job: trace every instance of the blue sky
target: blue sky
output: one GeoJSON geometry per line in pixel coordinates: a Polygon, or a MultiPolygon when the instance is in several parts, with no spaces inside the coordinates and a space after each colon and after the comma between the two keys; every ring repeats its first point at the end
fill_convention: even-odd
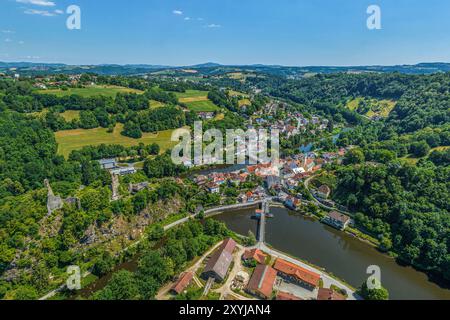
{"type": "Polygon", "coordinates": [[[0,61],[62,62],[70,64],[137,63],[175,65],[188,65],[212,61],[225,64],[272,64],[306,66],[311,65],[375,65],[412,64],[420,62],[450,62],[450,1],[444,0],[177,0],[0,0],[0,61]],[[67,30],[65,9],[73,3],[81,8],[82,30],[67,30]],[[368,30],[366,26],[367,7],[372,4],[380,5],[382,15],[382,30],[368,30]]]}

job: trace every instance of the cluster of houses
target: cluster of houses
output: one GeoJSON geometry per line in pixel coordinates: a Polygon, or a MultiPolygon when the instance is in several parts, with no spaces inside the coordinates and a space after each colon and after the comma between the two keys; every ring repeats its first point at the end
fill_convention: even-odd
{"type": "Polygon", "coordinates": [[[294,136],[306,131],[308,127],[315,133],[316,130],[320,131],[325,130],[329,124],[329,119],[323,119],[316,115],[314,115],[310,118],[305,117],[304,115],[298,112],[293,112],[287,111],[286,104],[279,102],[270,102],[262,109],[265,111],[260,111],[256,113],[256,117],[254,119],[250,119],[250,123],[247,128],[251,129],[254,128],[253,124],[253,120],[257,126],[273,129],[277,129],[283,135],[288,137],[294,136]],[[279,109],[287,112],[287,115],[281,120],[273,120],[273,117],[279,109]]]}
{"type": "MultiPolygon", "coordinates": [[[[214,172],[207,175],[199,175],[194,178],[194,182],[199,186],[203,187],[208,191],[212,193],[220,193],[220,188],[224,183],[239,185],[247,180],[250,175],[254,175],[262,179],[267,190],[275,192],[281,202],[285,202],[290,208],[295,209],[300,203],[300,199],[290,197],[288,193],[296,188],[302,180],[306,179],[322,168],[323,165],[336,159],[344,155],[346,150],[342,149],[337,154],[327,153],[325,157],[319,157],[316,153],[311,152],[295,155],[284,159],[280,159],[278,163],[273,163],[249,165],[243,170],[228,173],[214,172]]],[[[239,202],[249,202],[259,200],[265,193],[262,187],[254,191],[239,195],[239,202]]],[[[329,187],[323,186],[314,194],[323,202],[332,201],[328,199],[330,192],[329,187]]]]}
{"type": "Polygon", "coordinates": [[[250,174],[246,172],[236,171],[237,172],[224,173],[218,172],[214,172],[207,175],[198,175],[194,178],[194,182],[199,186],[205,187],[209,192],[214,193],[220,193],[220,186],[226,183],[230,183],[235,185],[239,185],[242,183],[246,182],[249,175],[250,174]]]}
{"type": "Polygon", "coordinates": [[[259,249],[248,250],[243,254],[242,259],[245,263],[254,262],[256,266],[246,288],[247,292],[262,299],[271,299],[274,295],[277,300],[302,300],[303,298],[297,296],[291,292],[287,292],[277,289],[277,284],[280,280],[297,285],[309,291],[313,292],[317,300],[345,300],[345,297],[331,289],[321,288],[321,276],[314,272],[280,258],[277,258],[272,266],[266,264],[267,255],[259,249]]]}
{"type": "Polygon", "coordinates": [[[253,202],[258,201],[265,198],[266,197],[266,193],[263,187],[259,186],[252,191],[248,191],[239,195],[237,200],[241,203],[249,203],[253,202]]]}
{"type": "MultiPolygon", "coordinates": [[[[79,85],[82,74],[75,74],[73,75],[69,75],[67,80],[58,80],[54,77],[53,76],[45,77],[36,77],[36,81],[33,86],[36,88],[44,90],[48,88],[49,87],[59,87],[63,86],[74,87],[79,85]]],[[[96,82],[90,82],[89,85],[93,86],[96,82]]]]}
{"type": "MultiPolygon", "coordinates": [[[[246,265],[253,265],[255,267],[250,278],[246,272],[242,271],[237,273],[234,287],[241,288],[250,294],[261,299],[294,300],[304,300],[306,296],[300,297],[293,292],[287,292],[278,285],[282,282],[286,282],[300,287],[310,293],[308,296],[318,300],[347,300],[342,294],[331,289],[322,288],[321,281],[321,275],[317,273],[280,258],[277,258],[274,263],[270,266],[271,257],[259,249],[255,248],[246,250],[241,257],[242,262],[246,265]]],[[[209,257],[201,274],[201,277],[206,280],[211,278],[220,283],[224,282],[230,270],[233,259],[233,254],[237,246],[236,242],[230,238],[225,240],[215,252],[209,257]]],[[[190,284],[195,276],[192,271],[182,273],[172,287],[170,291],[174,294],[180,294],[184,292],[190,284]]]]}

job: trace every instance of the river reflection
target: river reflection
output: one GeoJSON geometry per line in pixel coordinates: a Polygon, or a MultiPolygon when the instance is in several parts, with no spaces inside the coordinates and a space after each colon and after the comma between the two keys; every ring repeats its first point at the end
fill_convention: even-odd
{"type": "MultiPolygon", "coordinates": [[[[365,243],[360,241],[349,235],[322,224],[316,220],[308,218],[283,208],[272,207],[271,212],[275,218],[267,220],[266,233],[266,242],[275,248],[324,268],[329,272],[345,280],[354,287],[360,286],[368,277],[366,273],[367,267],[374,264],[381,268],[381,280],[384,286],[389,290],[391,299],[450,299],[450,290],[442,288],[429,280],[426,274],[409,267],[400,266],[395,260],[379,252],[374,248],[365,243]]],[[[214,218],[225,222],[230,229],[242,235],[247,235],[249,230],[256,234],[256,222],[250,218],[254,210],[248,209],[224,213],[214,218]]]]}

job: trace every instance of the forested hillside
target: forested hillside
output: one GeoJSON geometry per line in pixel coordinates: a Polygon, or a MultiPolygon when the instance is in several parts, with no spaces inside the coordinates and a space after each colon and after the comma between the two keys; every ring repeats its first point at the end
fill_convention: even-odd
{"type": "Polygon", "coordinates": [[[450,150],[450,73],[425,76],[407,76],[398,74],[384,75],[322,75],[298,82],[292,81],[275,88],[272,93],[297,101],[309,107],[330,114],[340,114],[351,123],[358,124],[351,131],[341,134],[338,144],[342,146],[356,146],[348,155],[343,166],[331,168],[337,178],[337,182],[333,194],[335,200],[356,213],[357,223],[381,240],[381,249],[393,251],[403,261],[450,279],[450,205],[450,171],[449,164],[450,150]],[[353,117],[345,107],[345,101],[360,96],[382,99],[393,99],[398,102],[385,121],[370,122],[353,117]]]}

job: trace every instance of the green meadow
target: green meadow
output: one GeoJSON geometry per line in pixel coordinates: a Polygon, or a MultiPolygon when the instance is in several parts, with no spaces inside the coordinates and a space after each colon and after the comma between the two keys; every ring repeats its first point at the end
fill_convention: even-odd
{"type": "Polygon", "coordinates": [[[91,86],[83,88],[68,88],[67,90],[59,89],[38,90],[37,92],[41,94],[52,94],[56,95],[60,97],[72,95],[79,95],[83,97],[89,97],[101,95],[111,97],[115,97],[119,93],[135,93],[142,94],[143,91],[117,86],[99,86],[91,86]]]}
{"type": "Polygon", "coordinates": [[[196,112],[213,112],[221,109],[209,100],[205,100],[203,101],[197,101],[189,102],[185,103],[189,110],[196,112]]]}
{"type": "Polygon", "coordinates": [[[192,90],[186,90],[186,92],[180,93],[175,93],[178,99],[182,102],[184,102],[180,100],[186,99],[193,98],[207,98],[208,94],[208,91],[192,90]]]}
{"type": "Polygon", "coordinates": [[[208,91],[192,90],[188,90],[183,93],[176,93],[176,95],[179,100],[179,102],[185,104],[189,110],[196,112],[213,112],[220,109],[220,108],[216,106],[213,102],[208,99],[208,91]]]}
{"type": "Polygon", "coordinates": [[[177,143],[171,142],[171,135],[174,130],[167,130],[156,133],[143,133],[142,139],[134,139],[120,134],[123,129],[123,124],[118,123],[112,133],[108,133],[106,128],[84,129],[79,129],[60,131],[55,133],[56,140],[58,144],[58,154],[62,155],[67,158],[72,150],[81,150],[85,146],[97,146],[103,144],[118,144],[128,147],[138,145],[143,142],[146,145],[156,143],[160,146],[162,152],[163,152],[177,143]]]}

